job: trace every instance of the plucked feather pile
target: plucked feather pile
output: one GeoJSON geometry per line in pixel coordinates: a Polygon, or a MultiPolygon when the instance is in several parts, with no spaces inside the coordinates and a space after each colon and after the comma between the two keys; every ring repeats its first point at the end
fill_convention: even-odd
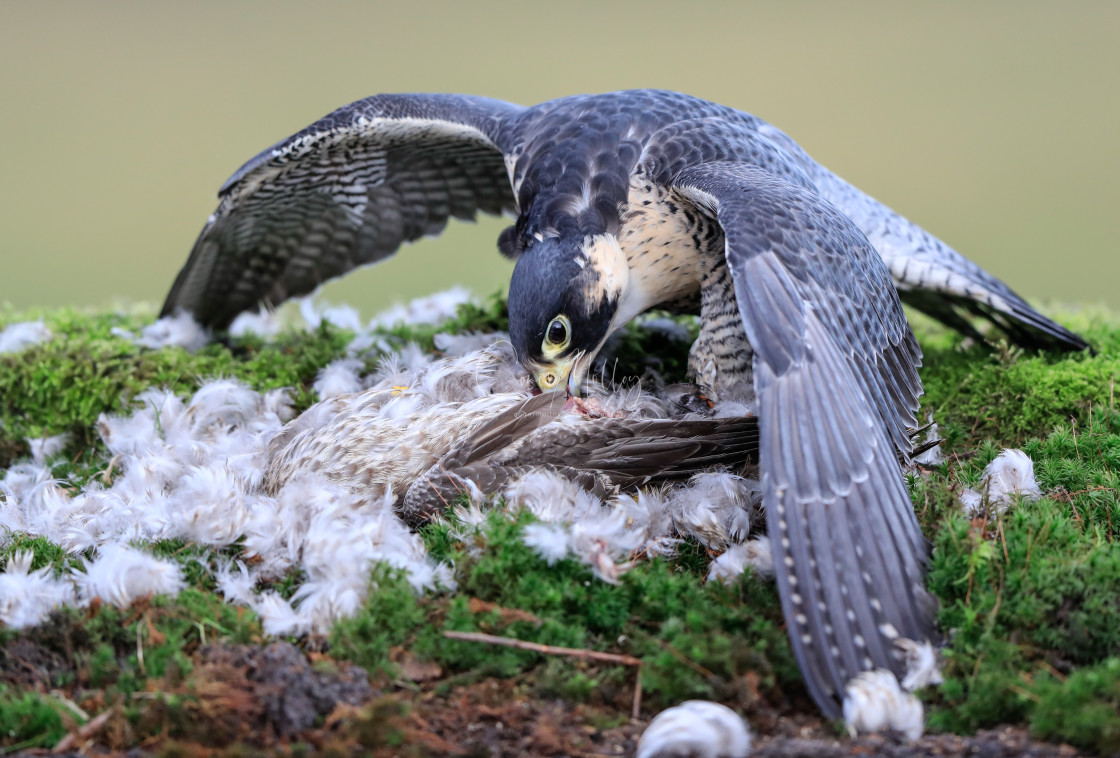
{"type": "MultiPolygon", "coordinates": [[[[0,481],[0,530],[46,537],[69,551],[92,551],[84,569],[58,578],[33,570],[27,553],[13,558],[0,578],[0,622],[20,628],[40,623],[55,606],[88,603],[94,596],[120,607],[151,593],[175,594],[185,585],[178,563],[146,554],[143,544],[173,537],[215,549],[214,577],[228,600],[254,608],[271,634],[326,633],[336,619],[354,613],[364,600],[372,566],[381,561],[404,570],[417,591],[454,587],[453,567],[432,561],[399,512],[410,489],[423,490],[448,454],[469,455],[477,472],[491,465],[504,473],[489,493],[473,485],[454,507],[468,530],[498,503],[511,512],[528,508],[540,522],[526,529],[523,539],[548,562],[572,555],[610,582],[641,556],[669,553],[683,536],[693,536],[718,553],[746,541],[757,514],[757,482],[726,471],[687,476],[693,469],[681,464],[676,474],[683,482],[615,492],[610,477],[595,472],[589,489],[565,475],[572,469],[550,464],[549,427],[564,442],[583,430],[670,423],[671,402],[636,390],[608,392],[599,387],[581,408],[554,408],[533,434],[494,435],[494,419],[530,398],[528,380],[502,335],[439,335],[437,343],[445,354],[439,361],[412,346],[386,356],[373,374],[361,376],[362,361],[348,358],[326,367],[315,384],[323,400],[295,419],[286,391],[257,392],[234,379],[212,379],[187,400],[161,389],[147,389],[134,399],[132,413],[101,417],[97,429],[112,457],[112,474],[77,491],[52,478],[49,462],[63,447],[63,439],[35,440],[32,459],[12,465],[0,481]],[[257,586],[294,568],[306,577],[290,601],[257,586]],[[484,427],[505,445],[481,455],[472,432],[484,427]],[[222,558],[216,550],[239,541],[252,566],[222,558]]],[[[166,320],[141,337],[193,341],[193,326],[166,320]]],[[[596,459],[625,472],[630,485],[656,478],[617,453],[596,459]]],[[[622,452],[647,451],[655,433],[624,438],[622,452]]],[[[713,573],[714,578],[734,578],[751,560],[748,556],[713,573]]],[[[712,459],[716,464],[748,459],[752,437],[732,456],[712,459]]],[[[361,329],[353,353],[374,345],[368,332],[361,329]]],[[[711,412],[706,429],[730,425],[711,412]]],[[[765,555],[764,541],[754,542],[756,554],[765,555]]],[[[431,316],[423,309],[398,316],[431,316]]],[[[440,300],[426,310],[446,308],[440,300]]]]}

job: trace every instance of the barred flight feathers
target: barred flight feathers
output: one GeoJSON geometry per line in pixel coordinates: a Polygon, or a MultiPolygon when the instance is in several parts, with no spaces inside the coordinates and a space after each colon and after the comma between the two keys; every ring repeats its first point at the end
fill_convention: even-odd
{"type": "Polygon", "coordinates": [[[187,310],[204,326],[225,329],[238,313],[261,306],[273,307],[290,297],[310,293],[326,280],[392,255],[403,243],[442,232],[449,218],[472,219],[479,213],[513,213],[516,209],[502,150],[496,145],[503,116],[519,112],[521,108],[494,100],[457,95],[381,95],[346,105],[250,160],[221,187],[218,207],[203,229],[164,304],[161,315],[187,310]]]}
{"type": "Polygon", "coordinates": [[[763,495],[778,584],[792,644],[811,694],[825,713],[838,717],[847,683],[864,670],[886,667],[903,677],[906,663],[893,642],[900,637],[923,641],[934,637],[931,599],[923,587],[927,552],[895,454],[908,454],[920,386],[917,371],[921,356],[885,266],[859,229],[819,196],[743,163],[713,163],[685,169],[674,183],[678,191],[715,216],[725,233],[727,258],[747,336],[754,351],[755,386],[758,394],[763,495]]]}

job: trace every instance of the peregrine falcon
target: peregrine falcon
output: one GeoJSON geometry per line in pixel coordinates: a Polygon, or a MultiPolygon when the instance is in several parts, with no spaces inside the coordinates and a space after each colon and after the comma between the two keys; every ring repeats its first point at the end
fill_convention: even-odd
{"type": "Polygon", "coordinates": [[[901,640],[935,640],[933,601],[923,588],[927,551],[897,460],[912,453],[908,427],[915,427],[921,354],[901,307],[902,300],[969,334],[976,334],[968,315],[982,316],[1023,346],[1076,351],[1088,347],[1081,338],[1036,312],[1008,287],[922,229],[832,174],[777,128],[747,113],[672,91],[630,91],[563,98],[527,108],[481,97],[437,94],[377,95],[341,108],[249,160],[220,188],[220,204],[203,229],[162,310],[165,316],[184,309],[210,328],[224,329],[241,311],[311,292],[323,281],[391,255],[405,242],[441,232],[449,218],[505,213],[517,219],[497,240],[502,253],[516,259],[508,300],[511,342],[541,390],[578,389],[608,335],[648,308],[699,309],[702,329],[690,353],[689,370],[712,398],[752,397],[757,403],[763,497],[781,601],[792,646],[811,695],[827,716],[839,716],[846,684],[865,670],[890,669],[901,679],[906,670],[901,640]]]}

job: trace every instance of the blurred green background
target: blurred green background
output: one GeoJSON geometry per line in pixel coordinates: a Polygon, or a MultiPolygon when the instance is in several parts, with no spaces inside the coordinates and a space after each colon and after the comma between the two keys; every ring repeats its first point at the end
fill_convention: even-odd
{"type": "MultiPolygon", "coordinates": [[[[0,143],[6,148],[0,174],[0,300],[16,306],[103,305],[120,300],[160,302],[215,202],[215,190],[242,161],[341,104],[382,91],[445,91],[481,94],[528,104],[567,94],[635,87],[674,88],[748,110],[782,128],[832,170],[931,230],[1029,297],[1047,301],[1120,303],[1117,218],[1120,108],[1120,2],[949,2],[927,3],[700,2],[426,3],[322,2],[66,3],[5,1],[0,6],[0,143]]],[[[488,219],[407,248],[393,260],[326,287],[327,300],[352,303],[368,315],[389,303],[461,283],[480,293],[505,287],[511,267],[495,253],[495,238],[506,221],[488,219]]]]}

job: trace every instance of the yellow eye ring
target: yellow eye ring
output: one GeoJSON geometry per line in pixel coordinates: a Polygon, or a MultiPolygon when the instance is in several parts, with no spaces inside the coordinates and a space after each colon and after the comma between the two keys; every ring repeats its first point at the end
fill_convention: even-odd
{"type": "Polygon", "coordinates": [[[550,356],[556,355],[568,347],[571,341],[571,325],[569,319],[563,315],[558,315],[549,322],[542,345],[542,352],[550,356]]]}

